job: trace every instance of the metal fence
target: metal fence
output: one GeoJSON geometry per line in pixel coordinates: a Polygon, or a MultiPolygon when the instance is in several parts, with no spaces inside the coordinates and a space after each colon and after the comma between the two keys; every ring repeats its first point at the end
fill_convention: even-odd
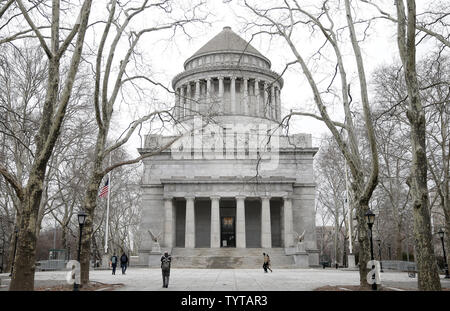
{"type": "Polygon", "coordinates": [[[383,270],[387,269],[391,270],[402,271],[408,271],[412,269],[416,270],[417,269],[416,264],[415,262],[402,261],[390,260],[383,260],[381,261],[383,270]]]}
{"type": "Polygon", "coordinates": [[[65,270],[66,268],[67,260],[41,260],[43,261],[38,261],[36,265],[36,270],[38,271],[42,271],[61,270],[65,270]]]}

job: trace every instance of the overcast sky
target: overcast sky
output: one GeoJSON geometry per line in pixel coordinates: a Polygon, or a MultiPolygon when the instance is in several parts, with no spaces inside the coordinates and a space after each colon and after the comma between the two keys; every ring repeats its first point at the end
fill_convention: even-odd
{"type": "MultiPolygon", "coordinates": [[[[254,17],[249,10],[242,7],[242,1],[209,0],[202,12],[208,12],[210,24],[198,24],[186,27],[191,38],[179,31],[175,37],[168,39],[170,32],[163,32],[144,36],[139,46],[141,65],[151,70],[152,78],[171,88],[171,81],[174,76],[184,70],[182,63],[222,30],[226,25],[249,42],[256,29],[244,32],[245,20],[254,21],[254,17]]],[[[361,44],[366,73],[370,85],[370,75],[378,66],[399,61],[394,24],[385,20],[381,20],[372,23],[364,40],[361,44]]],[[[161,89],[143,83],[142,87],[151,89],[150,98],[135,98],[133,92],[125,93],[126,101],[122,101],[116,105],[110,138],[116,137],[128,126],[129,122],[151,110],[151,104],[155,101],[170,105],[174,105],[174,96],[161,89]]],[[[283,77],[284,85],[281,94],[282,116],[294,109],[309,112],[317,112],[312,97],[312,93],[299,66],[288,69],[283,77]]],[[[325,54],[320,59],[308,59],[324,41],[320,34],[311,35],[308,31],[297,30],[295,40],[300,51],[313,69],[315,77],[322,86],[329,84],[334,73],[335,59],[333,54],[325,54]]],[[[271,61],[273,70],[279,73],[283,71],[286,63],[294,60],[293,54],[283,39],[261,35],[254,38],[251,44],[271,61]]],[[[306,117],[297,117],[291,125],[291,132],[312,134],[314,146],[319,147],[323,136],[328,130],[322,122],[306,117]]],[[[352,85],[352,93],[355,109],[359,109],[358,79],[354,64],[354,56],[350,46],[343,48],[344,60],[347,67],[348,80],[352,85]]],[[[163,17],[150,14],[144,14],[133,26],[137,29],[149,27],[157,20],[164,21],[163,17]]],[[[335,120],[342,120],[342,108],[339,100],[327,104],[329,112],[335,120]]],[[[141,146],[139,137],[136,133],[125,146],[132,156],[138,156],[137,149],[141,146]]],[[[373,17],[377,13],[366,5],[359,2],[357,9],[357,18],[373,17]]],[[[105,18],[104,3],[96,3],[99,9],[94,9],[89,22],[105,18]]],[[[392,0],[376,1],[387,11],[396,16],[392,0]]],[[[101,32],[90,32],[87,41],[98,44],[101,32]]],[[[116,60],[120,60],[128,45],[125,39],[116,55],[116,60]]],[[[185,0],[174,13],[178,14],[190,6],[191,1],[185,0]]],[[[421,42],[418,59],[420,55],[427,52],[427,45],[432,43],[421,42]]],[[[431,1],[417,1],[418,12],[431,1]]],[[[277,1],[252,1],[259,4],[276,2],[277,1]]],[[[343,10],[339,15],[332,18],[346,18],[343,10]]],[[[349,39],[346,31],[343,38],[349,39]]]]}
{"type": "MultiPolygon", "coordinates": [[[[180,31],[174,38],[167,40],[168,32],[143,38],[139,48],[142,52],[142,58],[145,62],[146,66],[150,66],[154,78],[171,88],[171,81],[174,76],[184,70],[183,62],[222,30],[224,26],[229,26],[244,39],[248,41],[256,30],[241,32],[245,25],[244,20],[254,21],[253,16],[248,9],[243,9],[241,1],[224,2],[210,0],[204,10],[210,13],[209,20],[211,25],[199,24],[187,28],[192,38],[186,36],[180,31]]],[[[374,69],[383,64],[389,64],[398,60],[398,56],[394,25],[386,20],[381,20],[373,23],[367,32],[367,36],[361,44],[365,66],[366,74],[370,84],[370,76],[374,69]]],[[[312,93],[298,65],[287,71],[284,75],[284,86],[281,93],[282,109],[282,114],[288,113],[290,109],[312,112],[316,111],[315,105],[312,99],[312,93]]],[[[271,60],[273,70],[279,73],[283,71],[286,63],[294,60],[293,55],[286,43],[280,38],[270,38],[266,35],[258,35],[250,42],[254,47],[271,60]]],[[[328,130],[322,122],[306,117],[297,117],[292,124],[292,132],[312,133],[313,139],[313,146],[320,146],[321,138],[328,130]]],[[[334,71],[335,62],[333,54],[325,55],[320,59],[311,60],[317,80],[325,86],[330,82],[334,71]]],[[[322,36],[318,35],[311,36],[309,32],[298,29],[297,34],[298,46],[306,59],[311,56],[324,41],[322,36]]],[[[354,56],[351,49],[348,45],[343,51],[347,70],[348,79],[352,84],[352,94],[356,110],[359,101],[358,80],[354,64],[354,56]]],[[[145,112],[145,104],[134,105],[131,99],[127,104],[122,103],[116,110],[115,119],[125,126],[132,117],[145,112]]],[[[328,104],[328,110],[336,120],[342,120],[342,109],[339,100],[328,104]]],[[[161,89],[156,89],[154,96],[159,101],[174,105],[173,95],[167,93],[161,89]]],[[[357,18],[374,16],[376,12],[366,5],[358,4],[357,18]]],[[[135,135],[126,148],[136,155],[136,148],[140,146],[139,136],[135,135]]],[[[392,1],[380,1],[384,8],[395,16],[394,7],[392,1]]],[[[142,27],[147,27],[152,16],[145,16],[141,19],[142,27]]],[[[348,36],[346,31],[343,36],[346,41],[348,36]]],[[[343,10],[341,16],[336,18],[346,17],[343,10]]],[[[419,1],[423,5],[427,1],[419,1]]]]}

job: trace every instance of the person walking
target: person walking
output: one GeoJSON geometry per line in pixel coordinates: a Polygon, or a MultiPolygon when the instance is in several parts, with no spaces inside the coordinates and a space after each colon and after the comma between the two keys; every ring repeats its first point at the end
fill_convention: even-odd
{"type": "Polygon", "coordinates": [[[271,262],[269,254],[266,254],[267,259],[267,263],[266,266],[269,271],[270,269],[271,274],[273,272],[271,268],[271,262]]]}
{"type": "Polygon", "coordinates": [[[164,254],[161,258],[161,264],[163,283],[163,288],[168,288],[170,272],[171,262],[172,258],[171,257],[166,250],[164,254]]]}
{"type": "Polygon", "coordinates": [[[265,273],[269,272],[267,270],[267,260],[266,253],[263,253],[263,268],[265,273]]]}
{"type": "Polygon", "coordinates": [[[268,254],[264,253],[263,254],[264,258],[263,267],[265,273],[269,273],[268,272],[269,269],[272,273],[273,272],[270,266],[271,265],[270,260],[270,258],[268,254]]]}
{"type": "Polygon", "coordinates": [[[111,260],[112,274],[113,275],[115,275],[115,273],[117,265],[118,259],[114,252],[112,256],[110,262],[111,260]]]}
{"type": "Polygon", "coordinates": [[[122,270],[122,274],[125,274],[127,268],[128,262],[128,258],[124,251],[122,255],[120,258],[121,266],[122,270]]]}

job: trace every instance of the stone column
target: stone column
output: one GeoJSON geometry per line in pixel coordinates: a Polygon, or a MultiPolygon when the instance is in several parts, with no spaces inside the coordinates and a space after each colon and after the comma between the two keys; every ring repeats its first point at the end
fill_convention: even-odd
{"type": "Polygon", "coordinates": [[[211,201],[211,233],[210,242],[211,248],[219,248],[220,246],[220,210],[219,206],[220,198],[219,196],[212,196],[210,197],[211,201]]]}
{"type": "Polygon", "coordinates": [[[192,115],[192,108],[191,91],[191,86],[189,82],[185,85],[187,85],[186,96],[186,109],[187,107],[186,115],[192,115]]]}
{"type": "Polygon", "coordinates": [[[246,248],[246,242],[245,221],[245,196],[236,196],[236,248],[246,248]]]}
{"type": "Polygon", "coordinates": [[[182,119],[183,118],[186,116],[186,101],[184,85],[182,85],[181,88],[181,111],[180,115],[182,119]]]}
{"type": "Polygon", "coordinates": [[[243,97],[244,113],[245,115],[249,115],[248,98],[248,79],[249,78],[245,77],[243,79],[243,97]]]}
{"type": "Polygon", "coordinates": [[[195,246],[195,216],[194,203],[195,197],[191,196],[187,197],[186,198],[186,214],[185,235],[185,248],[194,248],[195,246]]]}
{"type": "Polygon", "coordinates": [[[281,106],[280,93],[280,89],[278,86],[276,89],[276,118],[279,122],[281,119],[281,106]]]}
{"type": "Polygon", "coordinates": [[[175,101],[174,114],[174,118],[177,119],[179,118],[179,114],[180,98],[180,92],[179,88],[176,88],[175,91],[175,101]]]}
{"type": "Polygon", "coordinates": [[[292,200],[290,197],[286,196],[284,197],[283,198],[283,216],[284,224],[283,222],[284,230],[284,243],[285,247],[289,247],[294,246],[293,233],[293,217],[292,204],[292,200]]]}
{"type": "Polygon", "coordinates": [[[195,97],[194,110],[198,113],[200,110],[200,102],[199,104],[200,96],[200,80],[196,80],[195,83],[195,94],[194,99],[195,97]]]}
{"type": "Polygon", "coordinates": [[[270,208],[270,197],[266,196],[262,197],[261,198],[262,202],[261,223],[261,244],[262,248],[270,248],[272,247],[271,236],[271,229],[270,208]]]}
{"type": "Polygon", "coordinates": [[[219,84],[219,108],[219,112],[225,112],[224,103],[224,78],[225,77],[221,76],[219,78],[218,76],[219,84]]]}
{"type": "Polygon", "coordinates": [[[254,88],[255,92],[256,106],[255,104],[256,112],[256,116],[260,116],[261,112],[260,107],[260,96],[259,83],[259,79],[255,79],[255,86],[254,88]]]}
{"type": "Polygon", "coordinates": [[[268,86],[267,82],[264,82],[263,87],[263,109],[264,113],[263,116],[267,118],[269,117],[269,107],[268,98],[268,94],[267,90],[268,86]]]}
{"type": "Polygon", "coordinates": [[[210,103],[211,93],[211,78],[209,77],[207,77],[206,92],[206,100],[208,104],[210,103]]]}
{"type": "Polygon", "coordinates": [[[165,214],[164,221],[164,237],[165,247],[170,248],[174,247],[173,246],[173,229],[174,225],[173,220],[173,198],[171,197],[164,197],[164,216],[165,214]]]}
{"type": "Polygon", "coordinates": [[[271,119],[276,119],[275,116],[276,103],[275,100],[275,87],[274,83],[272,83],[271,88],[271,98],[270,111],[270,115],[271,119]]]}
{"type": "Polygon", "coordinates": [[[235,87],[236,77],[232,76],[231,79],[230,89],[231,99],[231,113],[234,114],[236,113],[236,96],[235,87]]]}

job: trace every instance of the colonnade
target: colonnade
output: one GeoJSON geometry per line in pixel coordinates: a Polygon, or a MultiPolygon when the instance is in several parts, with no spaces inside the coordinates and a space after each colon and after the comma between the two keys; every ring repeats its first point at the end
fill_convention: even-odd
{"type": "Polygon", "coordinates": [[[275,120],[280,120],[281,116],[280,87],[276,81],[269,81],[256,78],[229,76],[219,76],[215,77],[209,77],[186,82],[178,86],[176,90],[175,109],[175,118],[182,119],[193,115],[197,112],[204,113],[211,110],[219,114],[236,114],[269,118],[275,120]],[[225,83],[227,86],[227,92],[225,92],[225,83]]]}
{"type": "MultiPolygon", "coordinates": [[[[260,196],[261,204],[261,248],[272,248],[272,243],[270,202],[271,196],[260,196]]],[[[245,202],[246,196],[240,195],[235,197],[236,203],[236,225],[235,229],[236,241],[236,248],[246,248],[246,231],[245,208],[245,202]]],[[[195,233],[196,229],[195,214],[195,196],[186,196],[185,239],[185,248],[195,248],[195,233]]],[[[218,248],[221,246],[220,209],[220,196],[210,196],[211,206],[211,215],[210,248],[218,248]]],[[[285,247],[293,245],[293,222],[292,199],[288,196],[283,197],[282,225],[283,239],[285,247]]],[[[169,247],[174,247],[175,224],[173,215],[174,211],[174,197],[164,197],[165,221],[165,244],[169,247]]]]}

